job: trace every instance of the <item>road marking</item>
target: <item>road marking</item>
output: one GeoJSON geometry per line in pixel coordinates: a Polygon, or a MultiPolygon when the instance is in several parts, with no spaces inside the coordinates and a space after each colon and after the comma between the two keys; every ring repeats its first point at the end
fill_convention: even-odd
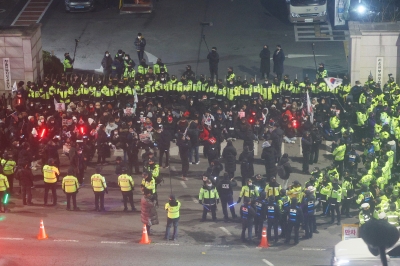
{"type": "Polygon", "coordinates": [[[326,249],[312,248],[304,248],[301,250],[306,251],[325,251],[326,249]]]}
{"type": "Polygon", "coordinates": [[[243,247],[247,249],[249,249],[249,247],[245,245],[240,245],[243,247]]]}
{"type": "Polygon", "coordinates": [[[266,264],[270,266],[274,266],[274,264],[273,264],[269,261],[265,259],[261,260],[266,264]]]}
{"type": "Polygon", "coordinates": [[[197,198],[192,197],[193,202],[197,204],[200,202],[196,199],[197,198]]]}
{"type": "Polygon", "coordinates": [[[254,155],[258,155],[258,143],[255,143],[254,148],[254,155]]]}
{"type": "Polygon", "coordinates": [[[175,243],[155,243],[155,245],[159,245],[172,246],[179,246],[179,244],[175,243]]]}
{"type": "MultiPolygon", "coordinates": [[[[301,58],[314,57],[314,55],[312,54],[289,54],[286,56],[288,59],[293,58],[301,58]]],[[[327,57],[332,55],[315,55],[315,57],[327,57]]]]}
{"type": "Polygon", "coordinates": [[[58,239],[53,240],[56,242],[79,242],[79,240],[68,240],[58,239]]]}
{"type": "Polygon", "coordinates": [[[227,245],[207,245],[207,244],[203,246],[208,247],[212,247],[223,248],[227,248],[231,246],[227,245]]]}
{"type": "Polygon", "coordinates": [[[184,181],[180,181],[181,184],[184,188],[188,188],[184,181]]]}
{"type": "Polygon", "coordinates": [[[285,149],[285,142],[283,142],[281,148],[281,153],[283,156],[285,149]]]}
{"type": "Polygon", "coordinates": [[[149,62],[155,64],[156,64],[158,58],[154,55],[146,51],[143,52],[146,54],[147,58],[147,62],[149,62]]]}
{"type": "Polygon", "coordinates": [[[300,139],[299,145],[300,151],[300,155],[302,155],[302,142],[300,139]]]}
{"type": "Polygon", "coordinates": [[[112,241],[101,241],[101,244],[127,244],[127,242],[112,241]]]}
{"type": "Polygon", "coordinates": [[[11,238],[4,237],[0,238],[0,240],[7,240],[20,241],[24,239],[25,238],[11,238]]]}
{"type": "Polygon", "coordinates": [[[219,227],[220,229],[228,235],[231,236],[232,234],[224,227],[219,227]]]}

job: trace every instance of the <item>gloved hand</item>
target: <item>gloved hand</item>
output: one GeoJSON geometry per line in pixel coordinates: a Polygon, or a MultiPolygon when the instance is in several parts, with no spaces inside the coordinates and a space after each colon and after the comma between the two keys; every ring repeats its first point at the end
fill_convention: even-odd
{"type": "Polygon", "coordinates": [[[105,193],[108,194],[108,190],[109,189],[105,188],[105,193]]]}
{"type": "Polygon", "coordinates": [[[218,198],[217,200],[217,204],[219,204],[220,200],[218,198]]]}
{"type": "Polygon", "coordinates": [[[238,200],[237,203],[238,205],[241,201],[241,197],[240,196],[238,200]]]}
{"type": "Polygon", "coordinates": [[[203,205],[201,204],[203,204],[201,199],[200,201],[199,199],[199,204],[203,205]]]}

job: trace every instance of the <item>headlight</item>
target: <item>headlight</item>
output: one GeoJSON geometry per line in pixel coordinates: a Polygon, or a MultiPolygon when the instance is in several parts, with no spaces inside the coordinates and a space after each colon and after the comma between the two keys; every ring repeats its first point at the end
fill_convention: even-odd
{"type": "Polygon", "coordinates": [[[324,11],[320,13],[319,14],[320,17],[325,16],[328,14],[326,13],[328,12],[324,11]]]}
{"type": "Polygon", "coordinates": [[[291,17],[297,17],[295,18],[300,17],[300,15],[296,13],[291,13],[291,17]]]}

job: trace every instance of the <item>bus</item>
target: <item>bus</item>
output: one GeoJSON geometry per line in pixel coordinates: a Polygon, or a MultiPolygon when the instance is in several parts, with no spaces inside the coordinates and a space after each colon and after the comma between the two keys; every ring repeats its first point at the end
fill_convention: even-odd
{"type": "Polygon", "coordinates": [[[320,23],[328,21],[327,10],[327,0],[286,0],[286,2],[289,14],[288,18],[291,23],[320,23]]]}

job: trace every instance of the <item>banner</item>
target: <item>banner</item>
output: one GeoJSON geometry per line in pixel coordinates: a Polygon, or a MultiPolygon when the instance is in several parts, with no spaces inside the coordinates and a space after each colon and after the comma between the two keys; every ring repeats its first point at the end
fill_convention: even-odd
{"type": "Polygon", "coordinates": [[[310,122],[313,123],[314,121],[314,113],[312,104],[310,98],[308,90],[307,91],[307,113],[310,117],[310,122]]]}
{"type": "Polygon", "coordinates": [[[334,26],[341,26],[345,25],[345,0],[335,0],[334,19],[334,26]]]}
{"type": "Polygon", "coordinates": [[[9,58],[3,58],[3,66],[4,74],[5,90],[12,90],[11,77],[11,73],[10,62],[9,58]]]}
{"type": "Polygon", "coordinates": [[[332,90],[341,85],[343,81],[343,80],[339,78],[329,77],[328,78],[324,78],[325,81],[329,89],[332,90]]]}

